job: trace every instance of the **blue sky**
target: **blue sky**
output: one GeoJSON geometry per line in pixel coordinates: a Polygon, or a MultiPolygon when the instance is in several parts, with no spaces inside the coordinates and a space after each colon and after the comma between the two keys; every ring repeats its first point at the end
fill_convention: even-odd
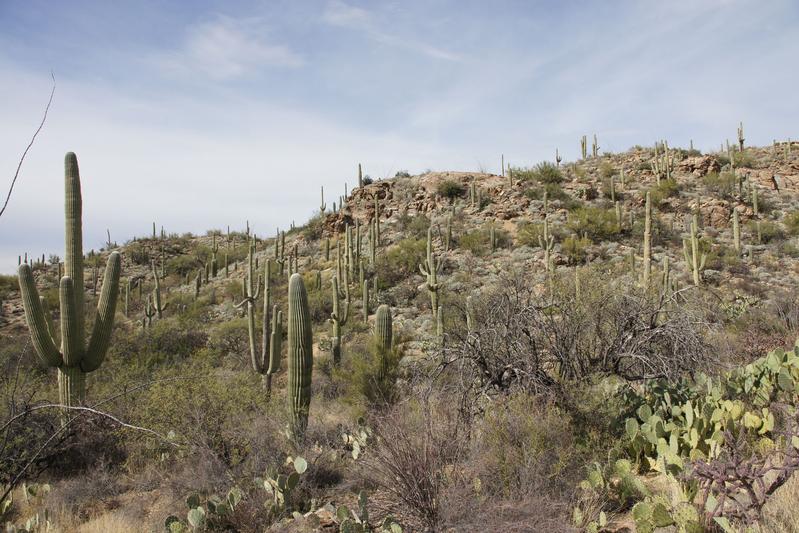
{"type": "Polygon", "coordinates": [[[354,178],[358,161],[369,175],[387,178],[399,170],[498,170],[501,152],[513,164],[527,165],[552,158],[556,146],[568,160],[578,155],[580,135],[597,133],[602,149],[615,151],[665,138],[672,144],[711,149],[734,135],[738,121],[744,121],[749,144],[769,144],[773,138],[799,137],[796,97],[799,49],[799,3],[792,1],[704,0],[682,1],[444,1],[361,2],[334,0],[302,1],[142,1],[137,2],[0,0],[0,183],[7,187],[20,155],[36,127],[49,92],[51,69],[58,85],[48,121],[25,164],[8,211],[0,219],[0,272],[13,271],[20,252],[63,254],[63,153],[77,152],[83,177],[85,248],[100,247],[107,227],[118,241],[148,232],[153,219],[169,231],[201,233],[210,228],[242,227],[246,218],[260,235],[305,219],[318,207],[319,187],[324,184],[329,204],[354,178]]]}

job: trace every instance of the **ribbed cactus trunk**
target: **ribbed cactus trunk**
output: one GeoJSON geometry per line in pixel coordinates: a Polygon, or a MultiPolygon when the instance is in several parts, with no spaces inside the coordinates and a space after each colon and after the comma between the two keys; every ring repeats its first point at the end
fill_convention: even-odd
{"type": "Polygon", "coordinates": [[[645,209],[645,223],[643,239],[643,286],[648,287],[650,282],[651,272],[651,220],[652,216],[650,192],[646,192],[645,209]]]}
{"type": "Polygon", "coordinates": [[[19,267],[19,278],[22,301],[33,344],[37,354],[47,366],[58,368],[58,379],[60,403],[67,406],[79,405],[85,400],[86,374],[99,368],[105,356],[110,340],[118,296],[121,265],[120,255],[113,251],[109,256],[97,305],[97,312],[88,347],[85,340],[85,317],[82,239],[82,199],[78,163],[74,153],[67,153],[65,161],[65,275],[60,281],[59,288],[61,332],[61,349],[57,348],[52,329],[38,293],[30,266],[25,263],[19,267]]]}
{"type": "Polygon", "coordinates": [[[387,369],[388,358],[392,347],[393,332],[391,308],[384,304],[379,306],[376,312],[375,323],[375,343],[380,361],[380,378],[385,376],[387,369]]]}
{"type": "Polygon", "coordinates": [[[306,291],[301,274],[293,274],[289,280],[288,301],[288,403],[291,424],[289,429],[294,439],[301,439],[307,428],[311,394],[312,372],[313,363],[311,322],[306,291]]]}

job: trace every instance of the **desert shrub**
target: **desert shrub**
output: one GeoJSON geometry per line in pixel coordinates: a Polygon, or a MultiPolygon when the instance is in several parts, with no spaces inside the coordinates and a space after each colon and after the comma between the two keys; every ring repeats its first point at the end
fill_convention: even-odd
{"type": "Polygon", "coordinates": [[[737,191],[738,180],[734,173],[728,172],[716,173],[718,172],[711,172],[702,177],[702,181],[705,187],[710,191],[724,198],[730,198],[737,191]]]}
{"type": "Polygon", "coordinates": [[[18,280],[16,276],[6,275],[0,275],[0,300],[4,300],[8,298],[11,293],[19,290],[18,280]]]}
{"type": "Polygon", "coordinates": [[[686,302],[673,312],[666,312],[666,302],[639,289],[624,278],[615,279],[593,271],[591,284],[583,284],[580,299],[574,298],[573,275],[555,279],[551,297],[536,294],[534,281],[525,272],[505,276],[497,288],[473,300],[473,328],[469,333],[457,328],[450,332],[451,343],[440,354],[444,367],[457,360],[464,396],[509,392],[519,389],[535,393],[558,391],[562,379],[585,380],[594,375],[612,374],[627,380],[639,380],[662,376],[678,376],[683,372],[712,365],[703,332],[710,327],[690,303],[686,302]]]}
{"type": "Polygon", "coordinates": [[[540,246],[539,237],[543,238],[543,223],[534,223],[525,221],[519,224],[519,228],[517,232],[517,244],[525,246],[536,247],[540,246]]]}
{"type": "MultiPolygon", "coordinates": [[[[171,258],[167,261],[166,268],[167,272],[178,275],[185,279],[186,274],[195,274],[200,268],[204,268],[204,265],[200,263],[196,257],[189,255],[181,255],[171,258]]],[[[223,265],[218,256],[219,267],[223,269],[223,265]]]]}
{"type": "Polygon", "coordinates": [[[573,210],[570,214],[567,225],[571,230],[580,235],[586,235],[592,240],[602,241],[611,239],[620,232],[620,227],[616,218],[615,210],[611,209],[604,209],[596,207],[584,207],[573,210]]]}
{"type": "MultiPolygon", "coordinates": [[[[248,354],[249,342],[248,324],[246,318],[237,318],[235,319],[226,321],[215,327],[211,332],[208,343],[210,348],[216,350],[223,356],[231,354],[237,357],[243,357],[248,354]]],[[[256,335],[260,335],[260,329],[256,329],[256,335]]]]}
{"type": "MultiPolygon", "coordinates": [[[[208,451],[229,467],[241,463],[251,451],[250,437],[241,430],[249,419],[263,415],[264,394],[254,373],[233,373],[218,371],[199,361],[186,364],[177,365],[161,373],[158,380],[140,396],[134,413],[139,425],[150,428],[164,435],[174,432],[176,442],[188,444],[192,448],[208,451]]],[[[171,449],[163,443],[156,441],[137,445],[134,450],[143,455],[142,459],[171,449]]]]}
{"type": "Polygon", "coordinates": [[[307,221],[304,227],[302,227],[302,234],[305,239],[311,241],[320,239],[323,235],[323,227],[326,216],[324,214],[317,212],[307,221]]]}
{"type": "Polygon", "coordinates": [[[464,453],[468,441],[461,434],[460,427],[450,402],[442,401],[436,402],[426,398],[399,403],[382,417],[370,419],[375,438],[361,462],[363,475],[366,482],[387,492],[395,503],[396,515],[403,524],[416,522],[422,526],[413,530],[437,530],[442,517],[441,501],[443,492],[453,481],[459,460],[464,453]],[[403,515],[408,516],[409,520],[405,520],[403,515]]]}
{"type": "Polygon", "coordinates": [[[672,180],[661,180],[660,183],[655,185],[649,189],[651,201],[653,206],[658,207],[666,199],[675,196],[679,193],[679,186],[675,180],[671,179],[672,180]]]}
{"type": "Polygon", "coordinates": [[[378,354],[374,340],[370,337],[368,341],[357,344],[351,344],[347,347],[348,353],[341,366],[331,370],[338,389],[342,389],[344,396],[344,401],[361,408],[383,406],[394,402],[397,394],[396,381],[398,373],[398,365],[402,355],[401,350],[395,349],[386,354],[386,364],[385,371],[382,370],[381,358],[378,354]]]}
{"type": "Polygon", "coordinates": [[[456,199],[464,196],[465,188],[461,183],[453,180],[446,180],[439,183],[436,190],[437,194],[452,201],[456,199]]]}
{"type": "Polygon", "coordinates": [[[567,258],[570,264],[576,264],[585,261],[589,247],[592,245],[591,239],[585,236],[570,235],[561,242],[561,250],[567,258]]]}
{"type": "Polygon", "coordinates": [[[560,184],[564,179],[563,175],[559,167],[549,162],[542,162],[532,168],[513,168],[513,176],[520,181],[530,181],[537,182],[541,184],[560,184]]]}
{"type": "MultiPolygon", "coordinates": [[[[780,241],[785,238],[785,234],[779,226],[775,223],[764,220],[760,222],[760,237],[765,244],[772,242],[780,241]]],[[[753,237],[757,241],[757,221],[751,219],[747,225],[749,232],[753,237]]]]}
{"type": "Polygon", "coordinates": [[[579,199],[573,197],[563,189],[556,183],[548,183],[541,187],[533,187],[526,189],[524,195],[531,199],[538,200],[543,200],[545,190],[549,202],[555,201],[560,202],[562,206],[568,210],[576,209],[583,204],[579,199]]]}
{"type": "Polygon", "coordinates": [[[733,160],[736,168],[755,168],[756,164],[754,156],[747,150],[742,151],[737,151],[733,153],[733,160]]]}
{"type": "Polygon", "coordinates": [[[390,287],[411,276],[418,272],[418,266],[424,262],[426,254],[426,241],[421,239],[407,238],[389,247],[384,254],[377,256],[376,272],[382,287],[390,287]]]}
{"type": "Polygon", "coordinates": [[[155,320],[152,326],[144,337],[144,344],[139,355],[146,357],[150,364],[172,362],[188,358],[195,352],[205,346],[209,335],[204,331],[198,329],[188,328],[174,320],[155,320]]]}
{"type": "Polygon", "coordinates": [[[607,181],[608,180],[617,173],[616,169],[610,161],[605,160],[600,163],[599,170],[600,178],[607,181]]]}
{"type": "Polygon", "coordinates": [[[132,262],[137,265],[148,265],[150,262],[150,255],[148,246],[141,241],[138,241],[127,244],[126,248],[126,257],[132,262]]]}
{"type": "Polygon", "coordinates": [[[486,497],[521,498],[542,491],[553,491],[564,497],[571,492],[576,481],[574,472],[580,470],[575,460],[577,455],[569,415],[556,407],[526,394],[518,393],[491,405],[484,414],[478,426],[478,432],[474,437],[471,457],[475,476],[480,479],[480,493],[486,497]]]}
{"type": "MultiPolygon", "coordinates": [[[[490,230],[488,225],[484,225],[483,227],[475,231],[462,234],[458,239],[458,244],[460,248],[467,250],[477,256],[481,256],[490,252],[490,230]]],[[[511,238],[507,231],[501,228],[495,226],[494,230],[496,242],[496,248],[507,248],[511,243],[511,238]]]]}
{"type": "Polygon", "coordinates": [[[427,231],[431,223],[430,219],[423,214],[419,214],[412,216],[406,212],[400,215],[398,219],[398,225],[401,231],[409,238],[414,238],[418,239],[422,238],[426,238],[427,231]]]}
{"type": "Polygon", "coordinates": [[[784,216],[783,223],[785,227],[788,234],[792,236],[796,236],[799,235],[799,211],[794,211],[784,216]]]}

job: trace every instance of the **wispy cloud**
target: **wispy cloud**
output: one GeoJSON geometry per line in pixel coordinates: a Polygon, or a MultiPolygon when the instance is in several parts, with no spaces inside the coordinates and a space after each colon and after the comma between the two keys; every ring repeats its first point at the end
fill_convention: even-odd
{"type": "Polygon", "coordinates": [[[201,73],[210,78],[217,80],[227,80],[241,77],[267,67],[298,67],[304,64],[303,57],[286,45],[268,42],[268,30],[259,18],[236,19],[226,16],[218,16],[212,20],[204,22],[189,28],[179,49],[156,53],[154,60],[159,66],[169,71],[184,73],[201,73]]]}
{"type": "Polygon", "coordinates": [[[369,38],[379,43],[389,46],[407,50],[437,59],[459,62],[465,60],[461,55],[424,42],[417,39],[416,36],[400,35],[385,30],[375,16],[365,9],[347,4],[339,0],[334,0],[328,3],[323,14],[323,20],[330,25],[364,32],[369,38]]]}

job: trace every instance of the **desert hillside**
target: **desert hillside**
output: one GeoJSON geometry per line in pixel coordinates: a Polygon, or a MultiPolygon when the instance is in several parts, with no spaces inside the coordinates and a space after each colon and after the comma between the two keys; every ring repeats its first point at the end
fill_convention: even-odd
{"type": "MultiPolygon", "coordinates": [[[[681,531],[799,531],[799,418],[799,347],[799,141],[752,148],[741,141],[712,154],[660,143],[607,154],[583,138],[582,159],[505,168],[502,175],[461,171],[433,172],[374,181],[355,171],[344,197],[324,190],[317,216],[267,236],[241,219],[201,235],[182,234],[152,221],[152,230],[94,252],[23,258],[19,276],[0,277],[0,489],[0,519],[12,531],[406,531],[681,531]],[[80,261],[84,279],[71,279],[80,261]]],[[[79,185],[77,164],[67,155],[67,182],[79,185]]],[[[92,201],[92,190],[83,187],[83,205],[92,201]]]]}

